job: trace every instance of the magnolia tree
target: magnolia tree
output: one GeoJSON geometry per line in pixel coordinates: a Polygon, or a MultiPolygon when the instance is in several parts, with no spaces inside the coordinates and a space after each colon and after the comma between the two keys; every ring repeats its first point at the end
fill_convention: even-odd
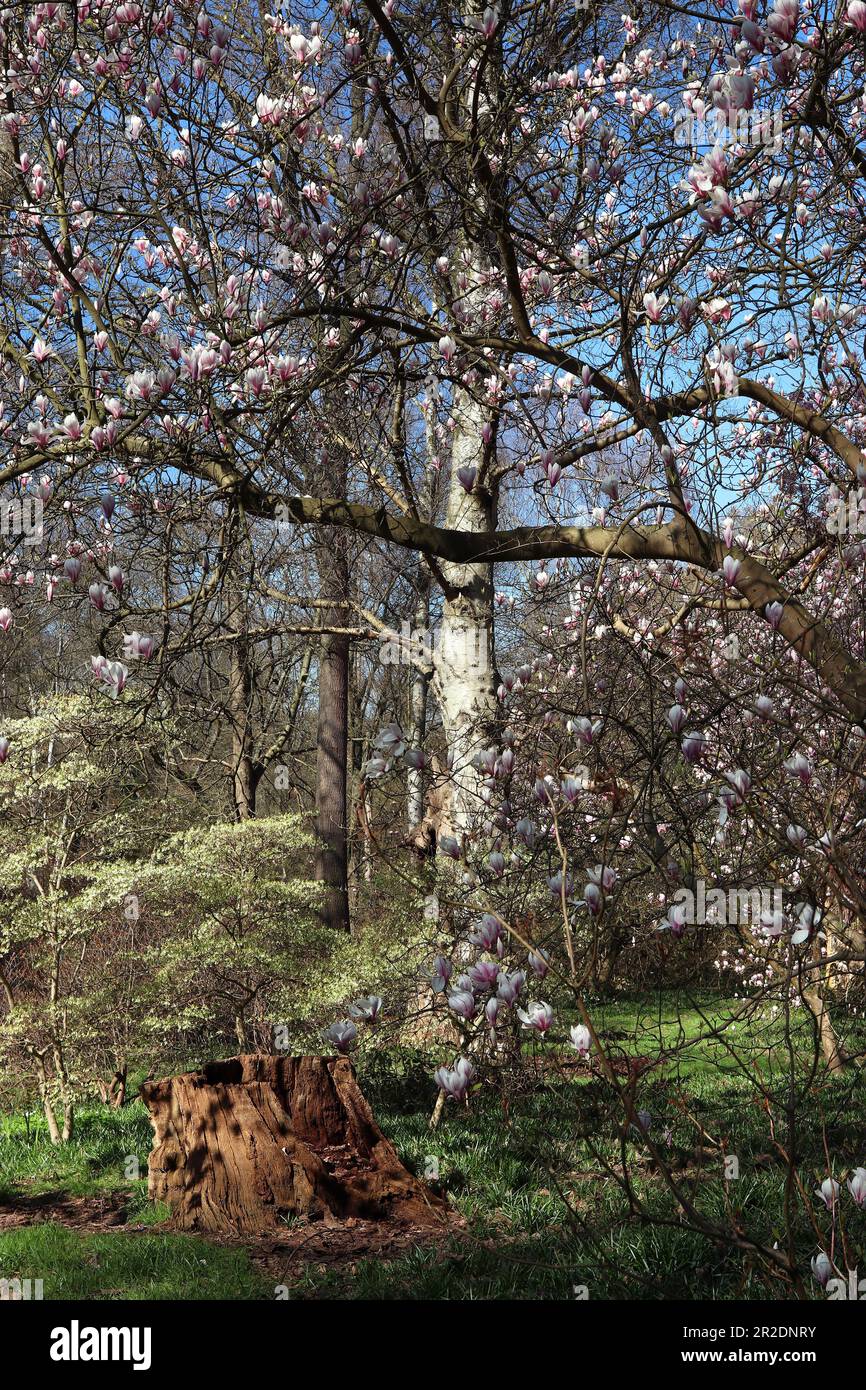
{"type": "MultiPolygon", "coordinates": [[[[761,624],[778,611],[775,629],[821,697],[855,723],[863,716],[866,682],[855,636],[822,608],[817,587],[839,564],[859,569],[860,372],[851,336],[861,315],[853,217],[860,195],[860,11],[800,10],[788,0],[765,14],[752,4],[698,27],[660,6],[638,17],[552,4],[543,11],[456,9],[441,25],[410,7],[367,5],[264,18],[240,4],[218,18],[203,8],[84,5],[4,15],[9,94],[4,120],[11,160],[4,308],[9,483],[38,488],[58,518],[53,553],[9,577],[30,598],[87,580],[117,593],[117,536],[88,532],[100,489],[121,515],[136,480],[295,527],[323,523],[421,552],[443,598],[433,680],[451,756],[451,821],[460,834],[469,827],[478,780],[472,760],[497,723],[493,565],[585,555],[604,567],[673,562],[672,584],[689,574],[696,620],[724,594],[761,624]],[[728,535],[720,523],[733,498],[765,511],[765,537],[728,535]]],[[[127,679],[130,662],[114,649],[96,674],[110,692],[127,679]]]]}
{"type": "Polygon", "coordinates": [[[677,958],[690,932],[688,893],[780,889],[724,946],[783,1001],[804,1000],[828,1064],[844,1065],[825,999],[863,965],[862,801],[866,671],[862,617],[866,402],[859,337],[864,311],[860,224],[864,191],[864,5],[741,0],[698,16],[661,3],[626,14],[603,3],[440,7],[370,1],[274,10],[96,3],[3,12],[8,160],[3,274],[4,484],[43,506],[43,544],[10,548],[0,629],[8,634],[34,610],[96,611],[93,674],[107,700],[127,687],[152,700],[186,657],[172,633],[217,598],[234,663],[232,720],[238,815],[248,814],[250,671],[260,642],[307,611],[319,648],[318,794],[329,921],[344,926],[349,645],[374,631],[395,644],[407,674],[366,769],[366,785],[400,765],[415,823],[424,797],[446,865],[440,892],[457,945],[458,1009],[466,1023],[521,1003],[525,1028],[549,1031],[549,1003],[511,976],[534,966],[558,971],[577,1002],[588,979],[604,986],[623,952],[677,958]],[[433,641],[390,632],[385,602],[370,614],[356,589],[360,555],[402,584],[412,624],[433,627],[433,641]],[[130,581],[134,525],[148,523],[163,565],[158,582],[130,581]],[[204,526],[220,537],[215,564],[198,556],[189,538],[204,526]],[[468,970],[472,946],[487,951],[481,975],[468,970]],[[266,603],[265,634],[249,620],[266,603]]]}

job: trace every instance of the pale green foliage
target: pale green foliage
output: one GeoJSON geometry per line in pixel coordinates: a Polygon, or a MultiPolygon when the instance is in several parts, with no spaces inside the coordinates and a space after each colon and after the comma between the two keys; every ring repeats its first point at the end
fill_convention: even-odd
{"type": "Polygon", "coordinates": [[[42,699],[30,717],[5,722],[4,733],[11,745],[8,761],[0,769],[0,1033],[0,1049],[8,1063],[34,1072],[44,1098],[60,1094],[65,1108],[84,1069],[92,1065],[95,1036],[111,1036],[111,1028],[94,1009],[89,987],[97,975],[94,941],[103,966],[112,954],[112,938],[128,932],[123,903],[130,886],[134,857],[151,851],[161,829],[160,818],[142,797],[153,772],[147,763],[150,752],[170,738],[170,727],[153,724],[144,732],[126,706],[93,705],[85,697],[42,699]]]}
{"type": "Polygon", "coordinates": [[[380,1038],[394,1041],[393,1022],[406,1009],[413,1014],[419,983],[437,947],[430,941],[430,926],[423,919],[423,901],[401,886],[404,896],[392,898],[365,912],[356,911],[355,922],[364,922],[351,935],[342,933],[329,936],[328,950],[320,953],[291,991],[291,1009],[285,1014],[289,1024],[289,1047],[295,1051],[321,1050],[321,1029],[336,1018],[347,1017],[347,1004],[359,995],[380,994],[385,1000],[385,1013],[392,1023],[372,1029],[359,1024],[359,1046],[365,1048],[380,1038]]]}
{"type": "Polygon", "coordinates": [[[262,1029],[283,1017],[295,988],[317,956],[327,951],[334,936],[316,921],[317,884],[302,875],[301,860],[310,858],[315,843],[297,815],[193,828],[172,838],[137,875],[136,888],[147,923],[160,920],[172,929],[161,931],[151,953],[156,984],[157,1007],[147,1020],[153,1031],[221,1022],[227,1014],[244,1046],[250,1022],[262,1029]]]}

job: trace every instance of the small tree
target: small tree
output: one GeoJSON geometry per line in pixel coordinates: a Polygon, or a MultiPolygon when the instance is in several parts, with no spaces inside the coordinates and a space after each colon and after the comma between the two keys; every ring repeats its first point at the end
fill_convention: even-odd
{"type": "MultiPolygon", "coordinates": [[[[137,854],[148,852],[163,829],[159,812],[146,796],[150,772],[146,754],[160,733],[135,730],[129,708],[75,698],[43,699],[32,716],[6,723],[7,756],[0,772],[0,995],[5,1009],[0,1020],[0,1054],[29,1078],[38,1093],[52,1142],[68,1141],[73,1133],[75,1093],[89,1077],[96,1037],[104,1021],[93,994],[99,987],[98,967],[113,928],[138,916],[129,896],[132,863],[137,854]]],[[[125,999],[129,1020],[135,1016],[135,1000],[125,999]]]]}
{"type": "Polygon", "coordinates": [[[258,1028],[257,1042],[272,1045],[271,1026],[292,1008],[293,995],[312,959],[331,947],[334,934],[317,924],[315,909],[320,887],[303,873],[302,857],[311,855],[316,843],[298,815],[196,827],[174,836],[137,877],[137,890],[149,923],[157,917],[172,925],[151,948],[158,1006],[147,1020],[152,1031],[231,1025],[241,1051],[249,1050],[258,1028]]]}

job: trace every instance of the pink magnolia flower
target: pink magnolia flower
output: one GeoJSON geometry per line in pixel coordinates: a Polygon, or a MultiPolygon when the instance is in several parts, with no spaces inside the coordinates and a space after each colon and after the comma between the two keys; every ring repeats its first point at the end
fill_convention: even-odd
{"type": "Polygon", "coordinates": [[[112,698],[116,699],[124,689],[128,675],[128,668],[118,661],[111,661],[101,655],[91,657],[91,669],[94,677],[107,687],[107,691],[112,698]]]}
{"type": "Polygon", "coordinates": [[[440,354],[446,363],[450,363],[455,355],[457,348],[455,340],[449,335],[445,335],[439,339],[438,346],[440,354]]]}
{"type": "Polygon", "coordinates": [[[351,1017],[374,1025],[382,1011],[383,1001],[380,996],[371,995],[360,997],[350,1004],[349,1009],[351,1017]]]}
{"type": "Polygon", "coordinates": [[[339,1053],[347,1054],[357,1037],[357,1029],[354,1023],[349,1020],[343,1020],[331,1024],[324,1032],[325,1039],[334,1045],[339,1053]]]}
{"type": "Polygon", "coordinates": [[[767,29],[773,37],[788,42],[795,36],[798,27],[799,13],[799,5],[798,0],[774,0],[774,7],[767,20],[767,29]]]}
{"type": "Polygon", "coordinates": [[[689,731],[684,733],[681,742],[681,749],[686,762],[694,764],[699,762],[705,746],[705,735],[699,731],[689,731]]]}
{"type": "Polygon", "coordinates": [[[840,1190],[840,1186],[838,1182],[831,1178],[827,1178],[822,1183],[820,1187],[815,1189],[815,1194],[821,1199],[828,1210],[833,1211],[840,1190]]]}
{"type": "Polygon", "coordinates": [[[524,972],[518,970],[511,972],[500,972],[497,978],[497,985],[496,996],[501,1003],[509,1007],[515,1004],[524,987],[526,978],[524,972]]]}
{"type": "Polygon", "coordinates": [[[667,720],[674,734],[679,734],[685,724],[687,717],[687,712],[683,706],[679,704],[674,704],[667,712],[667,720]]]}
{"type": "Polygon", "coordinates": [[[813,773],[813,768],[809,759],[804,754],[797,752],[786,760],[783,765],[786,771],[795,776],[806,786],[810,783],[813,773]]]}
{"type": "Polygon", "coordinates": [[[0,609],[0,629],[4,634],[8,634],[13,624],[14,619],[11,611],[7,606],[0,609]]]}
{"type": "Polygon", "coordinates": [[[152,657],[156,648],[156,640],[153,636],[145,635],[133,630],[132,634],[124,634],[123,640],[124,646],[123,656],[127,660],[133,660],[138,659],[146,661],[152,657]]]}
{"type": "Polygon", "coordinates": [[[854,1171],[852,1177],[848,1179],[847,1185],[851,1195],[858,1207],[862,1207],[866,1206],[866,1168],[862,1167],[857,1167],[854,1171]]]}
{"type": "Polygon", "coordinates": [[[475,1069],[472,1063],[468,1059],[461,1057],[457,1061],[453,1069],[442,1067],[438,1068],[434,1075],[434,1079],[438,1087],[445,1092],[448,1097],[457,1101],[462,1101],[465,1097],[475,1074],[475,1069]]]}
{"type": "Polygon", "coordinates": [[[833,1265],[825,1252],[819,1251],[817,1255],[812,1257],[811,1262],[811,1268],[813,1277],[822,1288],[826,1286],[830,1279],[833,1273],[833,1265]]]}
{"type": "Polygon", "coordinates": [[[433,964],[433,973],[431,979],[432,989],[437,993],[443,993],[451,977],[453,970],[452,962],[442,955],[436,955],[433,964]]]}
{"type": "Polygon", "coordinates": [[[476,1002],[473,994],[467,990],[460,990],[448,996],[448,1003],[450,1010],[468,1022],[475,1017],[477,1010],[476,1002]]]}
{"type": "Polygon", "coordinates": [[[649,321],[654,324],[659,322],[664,308],[667,303],[667,296],[663,296],[660,300],[654,291],[644,294],[643,299],[644,308],[649,321]]]}
{"type": "Polygon", "coordinates": [[[531,1001],[527,1006],[526,1010],[516,1010],[517,1014],[524,1026],[528,1028],[543,1039],[554,1021],[554,1013],[552,1008],[548,1003],[531,1001]]]}
{"type": "Polygon", "coordinates": [[[529,953],[528,961],[529,965],[535,975],[540,979],[544,979],[549,970],[549,963],[547,954],[544,950],[540,948],[529,953]]]}
{"type": "Polygon", "coordinates": [[[482,959],[472,966],[468,972],[473,989],[481,992],[492,987],[495,983],[500,973],[500,967],[498,962],[485,960],[482,959]]]}

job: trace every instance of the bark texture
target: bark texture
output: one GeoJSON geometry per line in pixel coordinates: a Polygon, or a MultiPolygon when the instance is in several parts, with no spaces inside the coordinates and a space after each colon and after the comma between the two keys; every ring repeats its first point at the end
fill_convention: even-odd
{"type": "Polygon", "coordinates": [[[351,1217],[373,1220],[391,1219],[416,1225],[439,1225],[445,1220],[445,1203],[405,1168],[376,1124],[348,1058],[245,1055],[205,1065],[202,1070],[144,1084],[141,1089],[154,1130],[154,1144],[149,1160],[149,1197],[169,1204],[172,1226],[184,1230],[248,1234],[272,1231],[285,1215],[337,1221],[351,1217]]]}
{"type": "MultiPolygon", "coordinates": [[[[350,665],[350,639],[346,635],[328,634],[321,639],[318,670],[318,708],[316,774],[316,831],[320,846],[317,858],[316,878],[324,887],[318,914],[324,926],[343,931],[350,931],[348,880],[348,838],[347,815],[350,665]]],[[[347,536],[330,534],[316,549],[321,597],[334,601],[334,607],[323,610],[323,623],[326,627],[344,625],[350,586],[347,536]]]]}

